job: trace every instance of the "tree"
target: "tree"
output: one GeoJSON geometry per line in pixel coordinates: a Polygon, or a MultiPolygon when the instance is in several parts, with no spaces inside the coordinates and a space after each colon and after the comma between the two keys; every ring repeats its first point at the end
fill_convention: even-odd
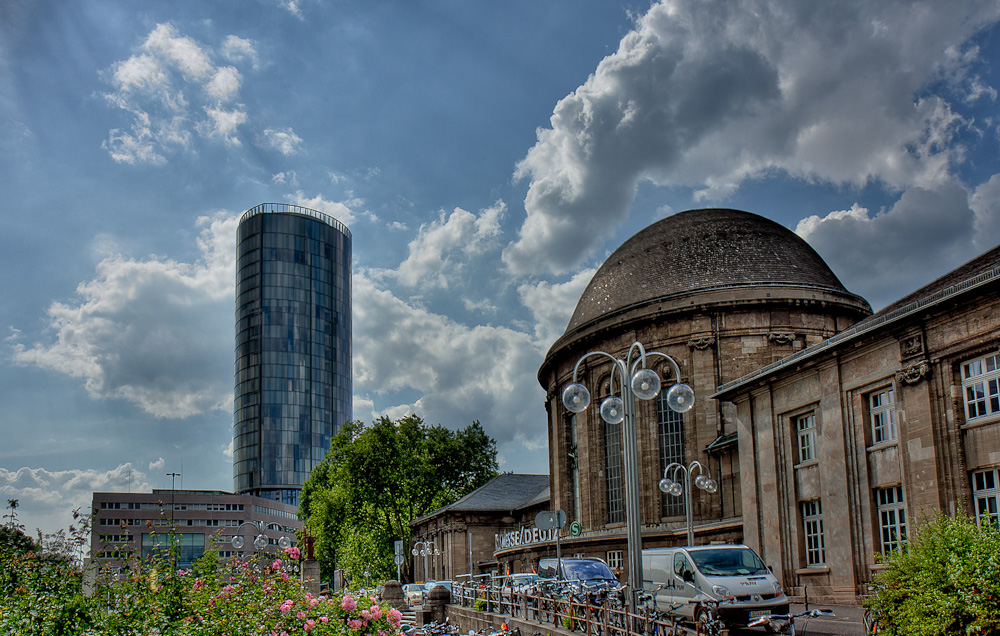
{"type": "Polygon", "coordinates": [[[889,567],[876,576],[876,593],[864,603],[883,619],[883,633],[913,636],[942,636],[956,634],[1000,635],[1000,534],[995,524],[986,519],[980,529],[974,519],[964,514],[951,517],[939,512],[934,518],[924,520],[916,534],[901,548],[885,556],[882,561],[889,567]]]}
{"type": "Polygon", "coordinates": [[[23,529],[22,525],[18,524],[17,517],[17,509],[19,506],[19,500],[14,498],[7,499],[7,506],[10,512],[3,517],[9,520],[7,527],[11,530],[18,529],[23,529]]]}
{"type": "Polygon", "coordinates": [[[478,421],[463,429],[452,431],[440,425],[428,426],[415,414],[394,421],[384,416],[368,427],[358,421],[345,423],[332,441],[328,455],[311,473],[300,495],[300,516],[304,521],[306,531],[317,538],[315,548],[324,578],[331,576],[335,567],[343,567],[354,580],[361,580],[366,567],[373,578],[387,578],[396,572],[393,562],[393,540],[403,540],[407,561],[405,571],[410,572],[410,521],[454,501],[489,481],[497,475],[496,442],[486,434],[478,421]]]}

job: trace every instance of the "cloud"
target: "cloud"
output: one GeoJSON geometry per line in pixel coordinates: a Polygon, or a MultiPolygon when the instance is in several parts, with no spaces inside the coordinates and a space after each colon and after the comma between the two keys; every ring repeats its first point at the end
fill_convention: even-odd
{"type": "Polygon", "coordinates": [[[239,217],[224,211],[198,220],[202,230],[197,240],[203,256],[196,264],[153,258],[139,261],[119,254],[106,257],[98,264],[95,279],[79,284],[75,301],[53,303],[48,310],[49,326],[56,339],[50,342],[37,342],[32,345],[14,344],[14,359],[18,364],[30,365],[84,380],[86,390],[95,399],[120,399],[131,403],[157,418],[184,418],[214,410],[232,409],[232,322],[217,320],[219,315],[231,315],[234,289],[235,235],[239,217]]]}
{"type": "Polygon", "coordinates": [[[368,271],[355,272],[353,283],[354,320],[354,362],[355,396],[364,396],[355,408],[374,408],[373,398],[401,392],[417,395],[414,401],[382,409],[383,413],[393,418],[415,412],[431,424],[441,423],[452,428],[465,426],[478,419],[504,449],[544,449],[547,437],[544,409],[526,409],[525,404],[543,404],[544,394],[535,378],[543,352],[528,334],[504,327],[460,325],[447,317],[407,303],[388,290],[380,288],[368,271]]]}
{"type": "Polygon", "coordinates": [[[973,240],[973,244],[977,251],[981,252],[1000,244],[1000,174],[996,174],[977,188],[970,200],[970,205],[975,214],[973,240]]]}
{"type": "Polygon", "coordinates": [[[263,134],[266,146],[277,150],[285,156],[291,155],[297,152],[302,143],[302,139],[290,128],[283,130],[277,130],[269,128],[264,130],[263,134]]]}
{"type": "Polygon", "coordinates": [[[911,187],[935,189],[950,179],[953,168],[964,160],[964,148],[953,142],[957,131],[971,123],[946,96],[951,92],[993,94],[969,68],[979,58],[969,39],[999,18],[1000,6],[971,0],[951,4],[853,1],[824,4],[770,1],[747,3],[664,0],[653,5],[584,84],[556,104],[548,127],[537,130],[537,141],[516,168],[515,177],[530,181],[524,203],[527,215],[515,240],[503,252],[504,263],[515,273],[564,273],[580,265],[625,217],[640,181],[664,186],[693,188],[700,200],[719,201],[733,193],[746,180],[781,173],[804,181],[862,186],[875,180],[898,192],[911,187]],[[941,51],[958,51],[943,68],[941,51]]]}
{"type": "MultiPolygon", "coordinates": [[[[160,23],[150,32],[136,54],[114,64],[101,75],[113,90],[103,95],[108,104],[127,113],[131,120],[127,126],[112,128],[102,145],[116,162],[132,164],[145,163],[162,166],[171,152],[190,148],[195,133],[207,138],[220,138],[228,145],[239,146],[238,130],[249,118],[243,106],[226,106],[237,98],[244,78],[235,66],[214,64],[214,50],[180,34],[172,24],[160,23]]],[[[221,46],[221,56],[234,64],[248,59],[256,68],[258,60],[252,41],[228,35],[221,46]]]]}
{"type": "Polygon", "coordinates": [[[228,35],[223,42],[221,49],[221,53],[226,60],[233,62],[240,62],[248,59],[252,64],[254,68],[258,67],[259,58],[252,40],[246,39],[233,35],[228,35]]]}
{"type": "Polygon", "coordinates": [[[581,296],[596,272],[596,268],[588,268],[578,272],[568,281],[561,283],[552,283],[545,281],[538,281],[520,284],[518,290],[522,303],[531,310],[535,324],[535,338],[537,343],[546,350],[563,334],[581,296]]]}
{"type": "Polygon", "coordinates": [[[302,191],[298,191],[294,194],[285,197],[290,203],[318,211],[333,217],[348,227],[358,219],[352,208],[362,205],[363,201],[359,199],[349,199],[343,202],[330,201],[319,195],[309,198],[302,191]]]}
{"type": "MultiPolygon", "coordinates": [[[[847,210],[833,211],[822,217],[815,215],[802,219],[794,230],[817,250],[850,290],[863,296],[877,309],[917,289],[939,275],[969,260],[980,251],[975,249],[977,216],[970,207],[968,193],[958,184],[945,184],[936,189],[914,188],[907,190],[891,208],[874,214],[857,204],[847,210]]],[[[990,247],[995,246],[1000,235],[994,233],[990,247]]]]}
{"type": "Polygon", "coordinates": [[[158,459],[149,463],[149,471],[160,471],[164,469],[166,463],[164,457],[159,457],[158,459]]]}
{"type": "Polygon", "coordinates": [[[500,246],[495,242],[500,233],[500,222],[506,210],[506,204],[498,200],[492,207],[483,210],[477,215],[457,207],[449,216],[441,212],[438,219],[421,227],[416,238],[411,241],[408,247],[408,256],[401,264],[396,273],[397,280],[406,286],[437,287],[445,289],[449,288],[449,279],[460,274],[464,264],[468,259],[480,257],[483,252],[500,246]]]}
{"type": "Polygon", "coordinates": [[[138,492],[151,490],[151,485],[146,482],[146,474],[131,463],[124,463],[111,470],[76,469],[52,471],[41,468],[22,467],[17,470],[0,469],[0,495],[5,499],[19,499],[18,519],[25,527],[28,534],[34,534],[34,529],[39,528],[47,534],[73,524],[72,511],[78,508],[84,515],[90,511],[93,492],[138,492]]]}

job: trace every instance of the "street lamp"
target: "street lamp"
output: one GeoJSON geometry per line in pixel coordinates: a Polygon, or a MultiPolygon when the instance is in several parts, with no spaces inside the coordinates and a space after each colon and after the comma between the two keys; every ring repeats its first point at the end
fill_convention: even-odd
{"type": "MultiPolygon", "coordinates": [[[[279,525],[275,523],[269,523],[257,521],[245,521],[238,526],[235,534],[230,541],[233,548],[240,551],[245,545],[245,541],[243,537],[240,533],[243,527],[249,525],[256,527],[259,532],[252,543],[256,551],[263,551],[265,547],[269,544],[269,540],[264,531],[267,529],[274,529],[282,531],[279,525]]],[[[279,548],[284,549],[290,547],[291,541],[288,536],[281,536],[278,541],[279,548]]]]}
{"type": "Polygon", "coordinates": [[[577,382],[578,370],[583,360],[595,355],[606,358],[613,363],[610,379],[610,395],[601,402],[600,417],[609,424],[622,424],[623,465],[625,480],[626,527],[629,563],[628,584],[633,595],[642,588],[641,529],[639,502],[639,484],[636,427],[636,399],[651,400],[659,394],[661,387],[660,376],[647,365],[647,358],[662,357],[670,363],[677,382],[667,391],[666,402],[671,410],[682,413],[691,409],[694,403],[694,391],[687,385],[680,382],[680,366],[669,356],[659,352],[646,352],[642,344],[636,340],[630,347],[624,360],[602,351],[589,352],[578,360],[573,371],[572,383],[565,388],[562,394],[563,404],[570,412],[582,413],[590,404],[590,393],[584,385],[577,382]],[[618,389],[621,397],[616,396],[616,374],[618,378],[618,389]]]}
{"type": "Polygon", "coordinates": [[[681,463],[673,462],[664,469],[664,476],[659,483],[659,489],[663,492],[676,496],[685,495],[685,508],[688,546],[694,545],[693,538],[692,504],[691,497],[691,476],[697,468],[698,474],[693,481],[696,487],[709,493],[716,493],[719,484],[707,474],[707,470],[699,461],[694,460],[685,468],[681,463]],[[683,479],[683,486],[677,477],[678,471],[683,479]]]}
{"type": "Polygon", "coordinates": [[[425,579],[430,580],[428,577],[428,555],[440,555],[441,553],[433,541],[417,541],[411,550],[411,554],[415,556],[420,555],[424,556],[424,571],[425,579]],[[419,550],[417,546],[421,546],[419,550]]]}

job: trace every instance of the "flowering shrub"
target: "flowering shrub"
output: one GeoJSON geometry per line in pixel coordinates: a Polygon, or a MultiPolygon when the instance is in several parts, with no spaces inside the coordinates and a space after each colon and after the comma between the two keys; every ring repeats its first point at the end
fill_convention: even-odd
{"type": "Polygon", "coordinates": [[[290,577],[287,566],[299,558],[298,548],[288,548],[283,557],[254,562],[225,563],[209,553],[188,570],[172,570],[165,561],[145,561],[130,569],[124,577],[115,577],[109,572],[100,573],[97,585],[90,596],[82,595],[82,573],[63,561],[46,562],[33,553],[19,554],[0,553],[0,633],[31,635],[123,635],[312,636],[392,636],[399,633],[400,612],[379,605],[376,598],[351,596],[314,596],[301,586],[296,575],[290,577]]]}

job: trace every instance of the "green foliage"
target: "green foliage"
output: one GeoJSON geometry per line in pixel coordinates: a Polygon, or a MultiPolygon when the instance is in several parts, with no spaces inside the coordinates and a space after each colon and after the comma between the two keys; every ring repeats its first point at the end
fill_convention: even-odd
{"type": "Polygon", "coordinates": [[[953,518],[940,514],[922,522],[916,535],[901,549],[886,556],[884,561],[888,568],[876,575],[877,592],[864,603],[879,615],[888,632],[906,636],[983,635],[1000,635],[1000,533],[995,526],[978,527],[974,518],[961,514],[953,518]]]}
{"type": "Polygon", "coordinates": [[[474,605],[474,609],[481,612],[486,612],[486,603],[485,599],[480,598],[475,600],[474,605]]]}
{"type": "Polygon", "coordinates": [[[220,561],[214,552],[208,552],[189,570],[174,570],[164,558],[129,561],[122,571],[98,571],[92,595],[83,595],[82,572],[68,559],[0,545],[0,633],[22,636],[96,636],[157,634],[165,636],[257,634],[267,636],[286,634],[308,634],[312,636],[397,636],[401,615],[369,598],[337,597],[315,597],[305,591],[295,576],[289,574],[290,561],[274,555],[264,555],[256,562],[220,561]]]}
{"type": "Polygon", "coordinates": [[[367,567],[372,580],[394,576],[393,540],[403,539],[407,557],[405,572],[411,570],[409,521],[456,500],[497,475],[496,442],[485,433],[479,422],[454,432],[439,425],[429,426],[413,414],[394,421],[384,417],[367,427],[360,422],[346,422],[332,441],[329,454],[311,473],[300,496],[300,514],[309,533],[316,537],[315,551],[323,578],[329,578],[336,567],[344,568],[353,581],[362,581],[367,567]]]}

